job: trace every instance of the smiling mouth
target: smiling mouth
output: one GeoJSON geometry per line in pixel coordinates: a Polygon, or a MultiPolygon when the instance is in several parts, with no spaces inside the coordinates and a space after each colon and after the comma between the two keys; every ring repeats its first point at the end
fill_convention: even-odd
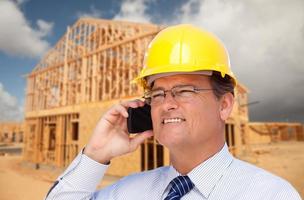
{"type": "Polygon", "coordinates": [[[167,118],[169,119],[164,119],[162,122],[162,124],[175,123],[180,123],[187,120],[183,119],[184,118],[167,118]]]}

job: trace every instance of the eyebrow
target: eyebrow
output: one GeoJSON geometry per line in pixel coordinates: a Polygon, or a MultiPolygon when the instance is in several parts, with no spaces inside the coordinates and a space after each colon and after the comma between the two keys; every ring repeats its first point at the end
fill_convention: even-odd
{"type": "Polygon", "coordinates": [[[156,90],[165,90],[164,87],[153,87],[152,86],[151,91],[156,90]]]}
{"type": "MultiPolygon", "coordinates": [[[[189,84],[177,84],[179,85],[174,85],[171,89],[178,87],[188,86],[197,87],[197,86],[189,84]]],[[[165,88],[163,87],[158,86],[160,87],[151,88],[151,90],[165,90],[165,88]]]]}

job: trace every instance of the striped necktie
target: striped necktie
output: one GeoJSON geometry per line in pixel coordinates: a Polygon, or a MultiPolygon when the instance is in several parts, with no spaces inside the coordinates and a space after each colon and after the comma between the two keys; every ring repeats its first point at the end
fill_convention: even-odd
{"type": "Polygon", "coordinates": [[[167,196],[164,200],[180,200],[180,198],[189,192],[194,186],[194,184],[193,184],[188,176],[179,176],[175,178],[169,183],[171,184],[171,188],[167,196]]]}

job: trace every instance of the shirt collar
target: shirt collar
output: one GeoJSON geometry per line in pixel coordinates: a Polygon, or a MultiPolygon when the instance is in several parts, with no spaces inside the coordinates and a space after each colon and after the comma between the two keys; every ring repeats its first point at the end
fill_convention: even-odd
{"type": "Polygon", "coordinates": [[[163,183],[163,190],[162,194],[164,195],[169,192],[169,183],[176,177],[180,175],[180,173],[171,165],[165,173],[164,176],[165,174],[165,179],[163,183]]]}
{"type": "MultiPolygon", "coordinates": [[[[231,164],[233,160],[233,156],[230,153],[226,144],[225,144],[221,150],[211,157],[203,162],[192,170],[188,175],[191,180],[194,184],[196,189],[198,189],[201,194],[206,198],[208,198],[210,194],[216,185],[223,175],[226,170],[231,164]]],[[[172,179],[180,175],[173,166],[170,166],[168,170],[167,175],[164,182],[164,192],[168,190],[168,186],[172,179]]]]}

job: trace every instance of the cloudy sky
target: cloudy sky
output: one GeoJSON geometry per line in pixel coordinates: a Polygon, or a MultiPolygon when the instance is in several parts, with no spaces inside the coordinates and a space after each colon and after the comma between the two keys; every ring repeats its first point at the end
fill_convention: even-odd
{"type": "Polygon", "coordinates": [[[46,51],[54,45],[65,32],[68,25],[72,25],[81,17],[92,17],[154,23],[167,25],[182,23],[191,23],[207,29],[219,36],[225,44],[229,52],[233,71],[241,82],[250,90],[249,102],[258,102],[250,106],[250,121],[299,121],[304,122],[304,12],[304,0],[298,0],[190,0],[186,1],[178,0],[119,0],[115,1],[97,0],[0,0],[0,121],[11,120],[21,120],[23,116],[24,93],[26,82],[23,76],[32,70],[46,51]]]}

